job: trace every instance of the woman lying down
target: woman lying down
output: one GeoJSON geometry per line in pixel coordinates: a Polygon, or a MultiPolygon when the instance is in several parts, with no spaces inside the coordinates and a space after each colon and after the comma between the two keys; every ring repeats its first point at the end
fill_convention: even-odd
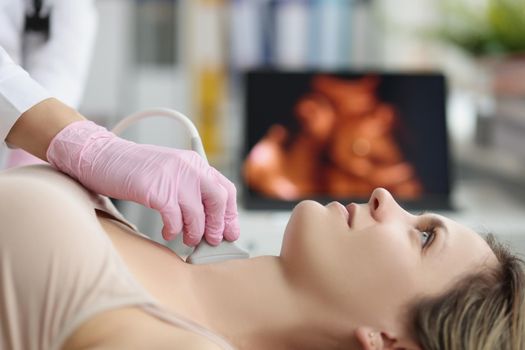
{"type": "Polygon", "coordinates": [[[429,214],[414,216],[403,210],[386,190],[378,189],[373,192],[368,203],[344,206],[334,203],[324,206],[307,200],[296,206],[286,227],[280,255],[230,261],[209,265],[188,265],[170,250],[140,234],[116,211],[107,198],[90,193],[73,180],[45,165],[37,165],[3,172],[0,176],[0,284],[0,349],[247,349],[252,350],[307,349],[525,349],[523,263],[490,239],[485,240],[469,229],[444,217],[429,214]]]}

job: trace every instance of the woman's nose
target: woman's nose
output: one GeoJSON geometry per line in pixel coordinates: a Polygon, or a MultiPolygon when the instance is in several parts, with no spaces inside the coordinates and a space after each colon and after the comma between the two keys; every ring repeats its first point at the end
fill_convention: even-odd
{"type": "Polygon", "coordinates": [[[395,217],[402,217],[409,214],[398,204],[390,193],[390,192],[383,188],[376,188],[372,193],[369,200],[368,204],[370,211],[371,216],[377,221],[383,221],[395,217]]]}

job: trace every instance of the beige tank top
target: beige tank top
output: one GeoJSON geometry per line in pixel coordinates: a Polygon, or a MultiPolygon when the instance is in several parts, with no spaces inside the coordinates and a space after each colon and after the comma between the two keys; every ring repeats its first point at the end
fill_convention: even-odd
{"type": "Polygon", "coordinates": [[[58,350],[74,330],[96,314],[126,306],[135,306],[166,322],[204,336],[226,349],[233,349],[224,339],[197,324],[163,308],[135,279],[96,219],[95,209],[105,212],[117,220],[133,229],[136,234],[149,239],[122,216],[107,197],[93,194],[65,175],[46,165],[38,165],[1,172],[0,177],[0,349],[19,350],[58,350]]]}

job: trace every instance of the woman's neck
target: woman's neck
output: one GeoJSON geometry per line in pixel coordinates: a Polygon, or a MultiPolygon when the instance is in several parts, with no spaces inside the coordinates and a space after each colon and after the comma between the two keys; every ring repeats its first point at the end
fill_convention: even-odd
{"type": "Polygon", "coordinates": [[[319,300],[293,285],[280,258],[273,255],[243,260],[232,260],[218,264],[202,265],[192,265],[182,264],[178,266],[182,273],[183,279],[178,281],[188,288],[181,288],[175,296],[181,303],[191,300],[179,309],[183,315],[223,336],[240,350],[248,349],[252,350],[265,349],[339,349],[343,345],[347,348],[355,348],[351,342],[340,343],[341,338],[352,341],[349,319],[346,315],[338,315],[337,310],[319,300]]]}

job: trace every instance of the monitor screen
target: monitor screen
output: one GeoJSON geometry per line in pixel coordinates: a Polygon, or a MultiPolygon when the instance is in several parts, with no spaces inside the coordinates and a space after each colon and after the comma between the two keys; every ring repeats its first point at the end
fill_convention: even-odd
{"type": "Polygon", "coordinates": [[[438,73],[326,72],[250,71],[246,73],[244,83],[245,88],[244,111],[245,138],[242,164],[243,204],[247,209],[289,209],[302,199],[312,199],[324,202],[335,200],[343,202],[366,201],[374,188],[382,187],[390,191],[394,197],[408,207],[428,209],[450,209],[450,187],[449,158],[446,125],[446,86],[444,76],[438,73]]]}

